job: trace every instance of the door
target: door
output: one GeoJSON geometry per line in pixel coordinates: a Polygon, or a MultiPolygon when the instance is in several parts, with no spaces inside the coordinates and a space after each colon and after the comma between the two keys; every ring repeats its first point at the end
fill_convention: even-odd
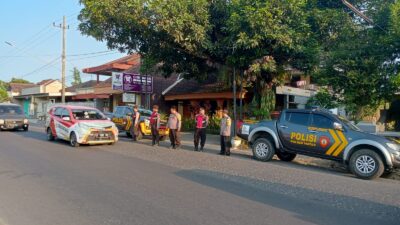
{"type": "Polygon", "coordinates": [[[57,137],[65,140],[69,140],[69,128],[72,126],[71,117],[69,110],[65,108],[60,107],[55,110],[55,117],[54,115],[55,121],[55,125],[57,136],[57,137]]]}
{"type": "Polygon", "coordinates": [[[342,155],[344,150],[348,143],[346,136],[345,131],[339,130],[334,130],[334,123],[338,122],[322,114],[314,113],[312,115],[312,124],[309,129],[311,133],[312,132],[317,135],[317,144],[313,151],[317,154],[323,157],[332,158],[340,158],[342,155]]]}
{"type": "Polygon", "coordinates": [[[24,113],[26,117],[29,117],[30,100],[25,99],[23,102],[24,113]]]}
{"type": "Polygon", "coordinates": [[[278,124],[278,131],[284,147],[290,150],[298,152],[309,151],[310,147],[316,146],[316,138],[315,134],[309,132],[308,127],[310,125],[311,115],[309,112],[293,112],[289,111],[284,113],[284,115],[282,115],[278,124]]]}
{"type": "Polygon", "coordinates": [[[125,130],[123,129],[124,127],[124,121],[123,119],[124,107],[117,107],[113,115],[112,120],[116,125],[119,130],[125,130]]]}

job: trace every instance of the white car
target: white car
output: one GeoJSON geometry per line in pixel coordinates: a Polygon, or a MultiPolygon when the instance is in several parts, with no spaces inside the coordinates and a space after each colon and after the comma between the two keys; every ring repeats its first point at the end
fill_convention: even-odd
{"type": "Polygon", "coordinates": [[[48,140],[51,141],[57,138],[69,141],[71,146],[77,147],[81,144],[95,145],[98,144],[115,144],[118,140],[118,130],[114,123],[109,120],[105,115],[98,110],[94,108],[78,106],[71,106],[58,106],[54,107],[49,110],[46,122],[46,131],[48,140]]]}

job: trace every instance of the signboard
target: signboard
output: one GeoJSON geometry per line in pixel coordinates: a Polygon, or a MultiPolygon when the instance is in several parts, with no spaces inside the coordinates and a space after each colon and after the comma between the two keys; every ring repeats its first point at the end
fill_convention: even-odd
{"type": "Polygon", "coordinates": [[[117,73],[113,72],[112,75],[112,90],[123,90],[123,74],[121,73],[117,73]]]}
{"type": "Polygon", "coordinates": [[[122,101],[125,103],[136,103],[136,94],[132,93],[123,93],[122,97],[122,101]]]}
{"type": "Polygon", "coordinates": [[[153,91],[153,77],[144,75],[136,74],[124,73],[123,76],[123,90],[124,92],[143,93],[152,93],[153,91]]]}

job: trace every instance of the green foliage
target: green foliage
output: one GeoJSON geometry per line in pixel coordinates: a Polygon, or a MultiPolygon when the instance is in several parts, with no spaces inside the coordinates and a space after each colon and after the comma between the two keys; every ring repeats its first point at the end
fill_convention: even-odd
{"type": "Polygon", "coordinates": [[[21,83],[26,84],[30,83],[30,82],[24,79],[20,78],[15,78],[13,77],[10,82],[11,83],[21,83]]]}
{"type": "Polygon", "coordinates": [[[8,94],[6,90],[7,89],[5,89],[1,87],[0,88],[0,103],[3,102],[5,102],[9,100],[8,94]]]}
{"type": "Polygon", "coordinates": [[[325,109],[331,109],[335,108],[339,106],[337,98],[332,94],[330,93],[328,89],[324,88],[323,88],[320,90],[313,96],[307,101],[306,107],[311,108],[309,107],[318,106],[325,109]]]}
{"type": "Polygon", "coordinates": [[[73,83],[72,81],[71,85],[77,85],[82,83],[81,77],[80,75],[80,71],[75,67],[74,66],[72,73],[73,71],[73,83]]]}
{"type": "Polygon", "coordinates": [[[390,101],[393,97],[398,88],[399,79],[397,74],[398,68],[398,63],[397,59],[400,52],[400,36],[398,32],[400,26],[399,1],[382,1],[373,0],[369,1],[356,1],[353,3],[375,22],[376,26],[371,26],[366,23],[347,9],[343,10],[343,6],[333,6],[319,5],[313,9],[315,15],[312,19],[313,29],[320,31],[323,36],[320,37],[321,43],[321,65],[314,75],[319,84],[331,86],[335,93],[341,95],[341,101],[353,118],[357,120],[369,115],[374,114],[383,101],[390,101]]]}

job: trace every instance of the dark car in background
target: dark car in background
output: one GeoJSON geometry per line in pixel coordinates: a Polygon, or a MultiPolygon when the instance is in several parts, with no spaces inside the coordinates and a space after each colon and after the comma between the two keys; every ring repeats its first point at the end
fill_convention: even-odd
{"type": "Polygon", "coordinates": [[[19,130],[21,129],[25,131],[28,131],[29,127],[29,122],[24,113],[21,107],[21,106],[15,104],[1,103],[0,106],[0,131],[5,130],[19,130]]]}

